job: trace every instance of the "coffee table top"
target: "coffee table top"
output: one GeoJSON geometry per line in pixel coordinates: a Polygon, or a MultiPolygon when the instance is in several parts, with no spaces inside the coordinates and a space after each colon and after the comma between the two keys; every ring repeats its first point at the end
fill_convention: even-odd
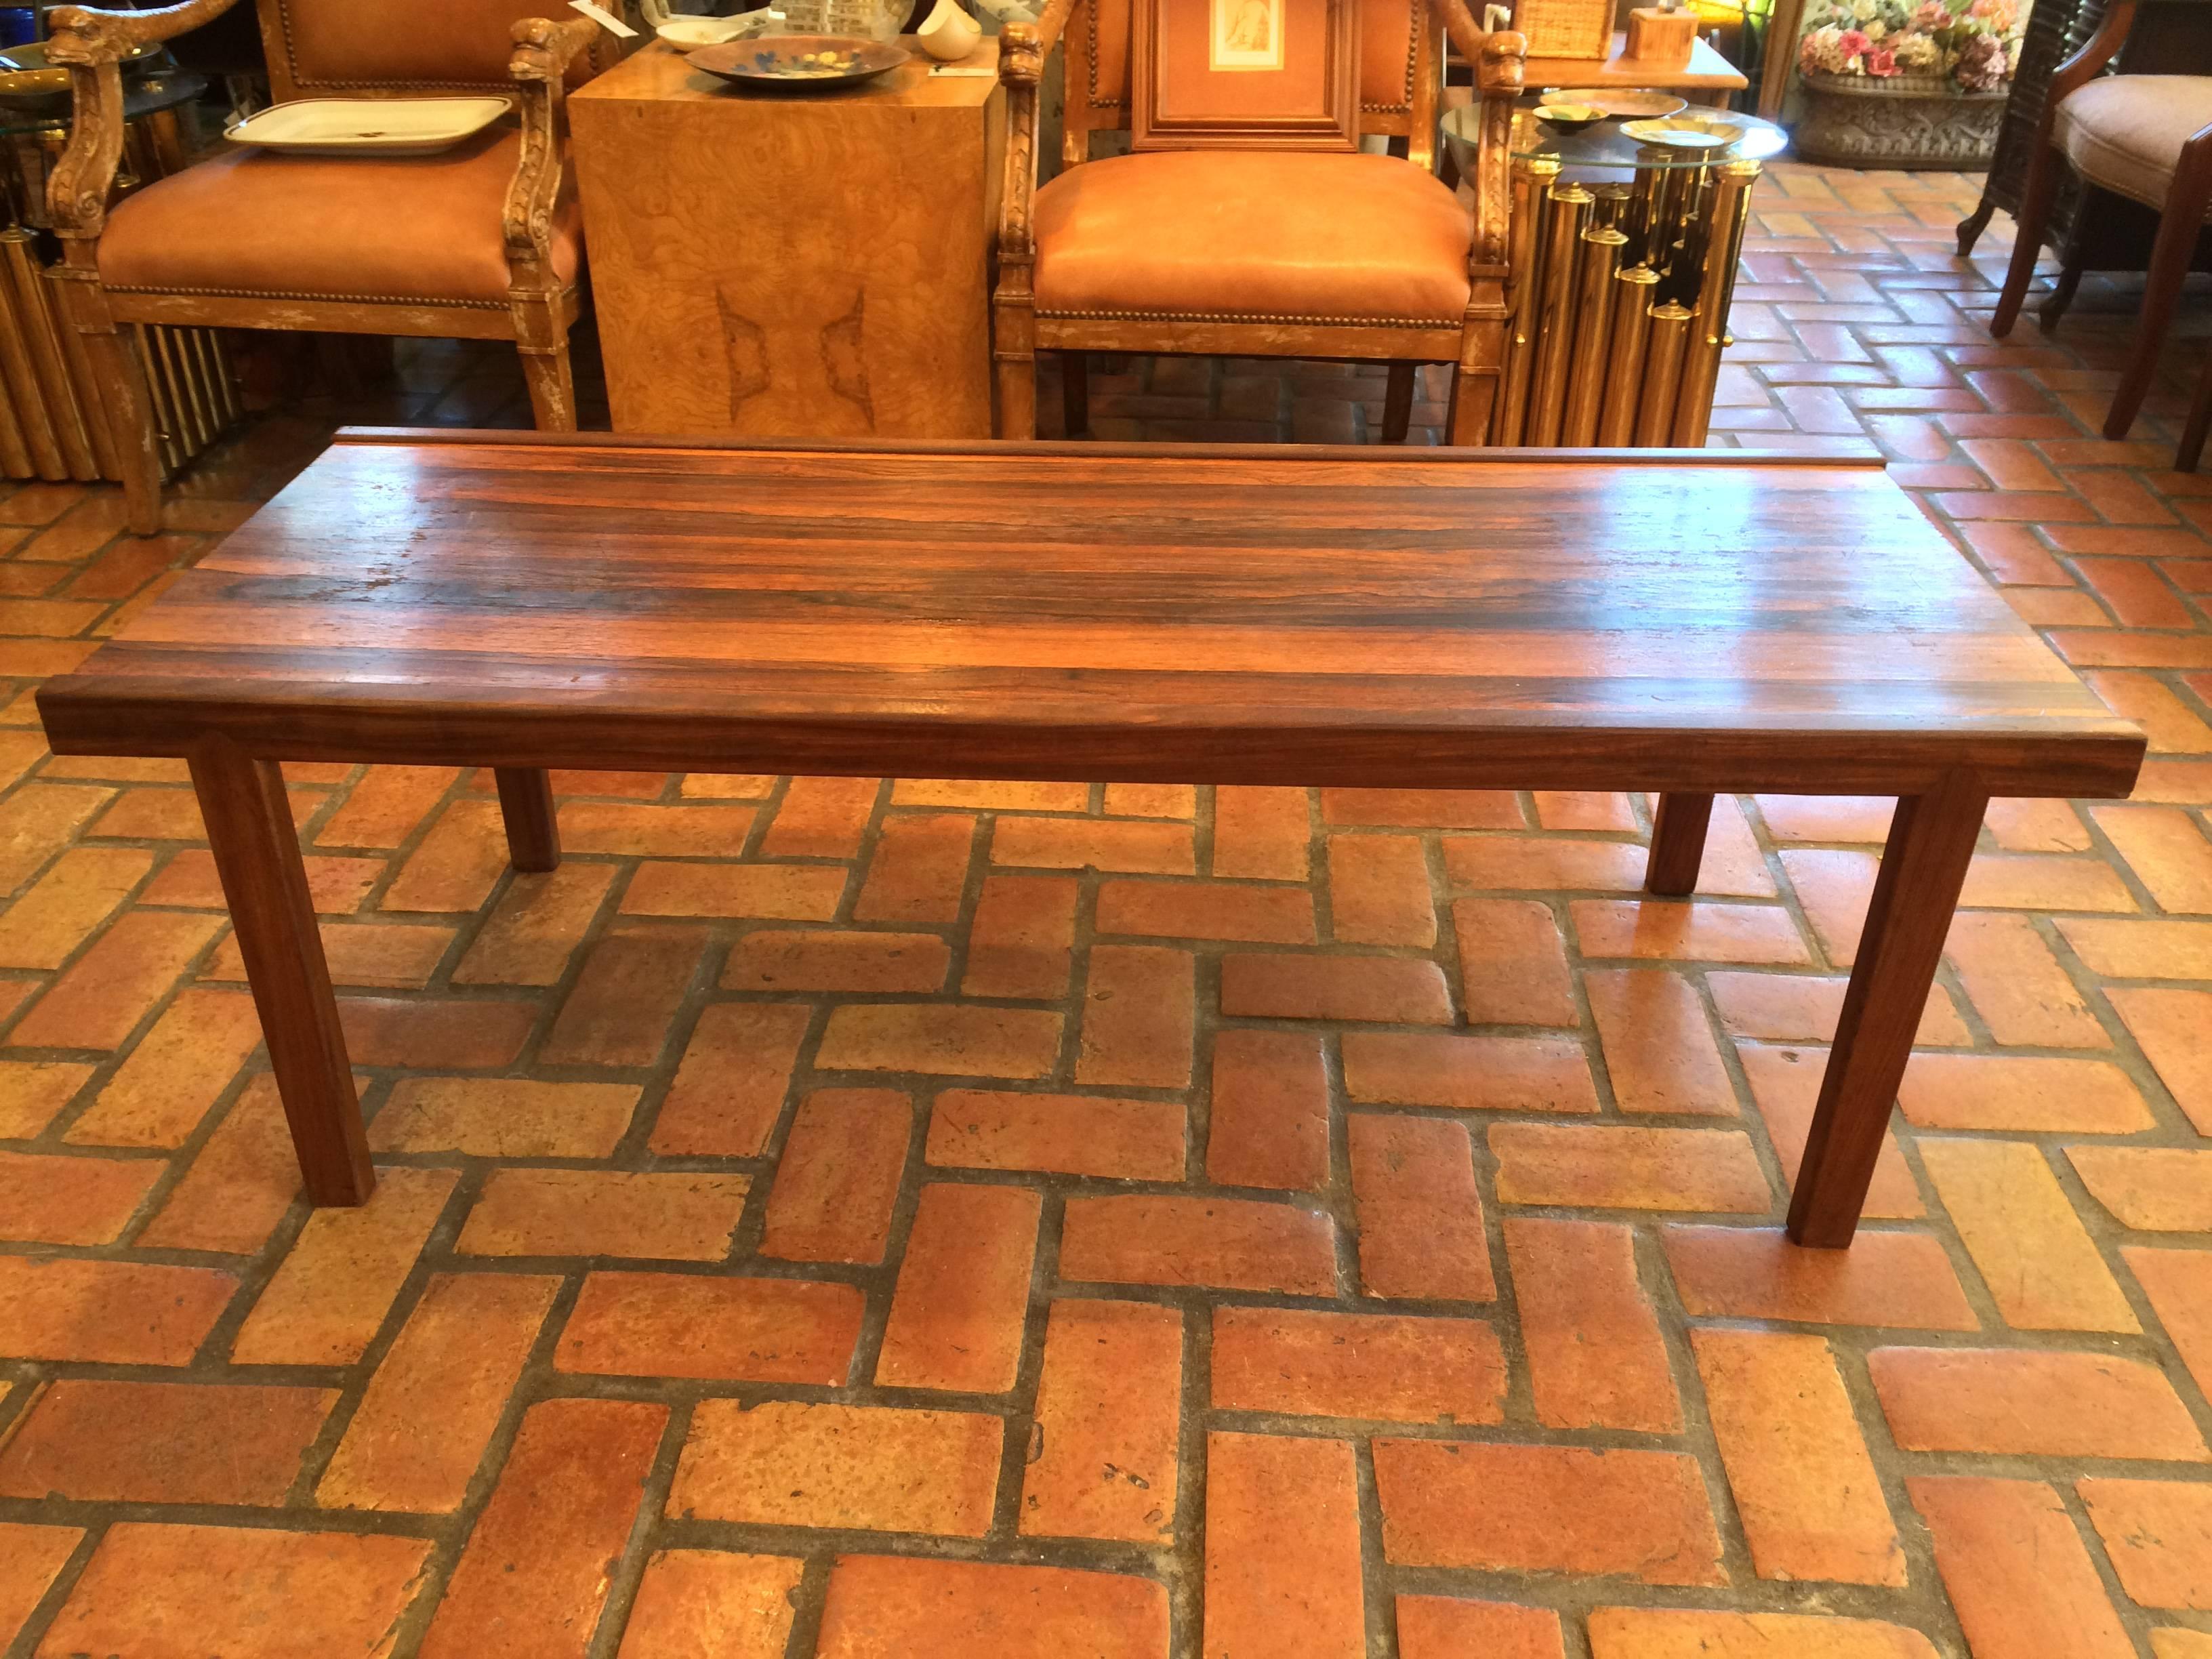
{"type": "Polygon", "coordinates": [[[349,434],[76,672],[47,682],[39,702],[57,752],[177,755],[217,734],[272,759],[1231,782],[1911,793],[1965,767],[1992,793],[2119,796],[2130,787],[2144,749],[1873,465],[1701,452],[1474,452],[979,444],[754,447],[620,437],[412,432],[349,434]]]}

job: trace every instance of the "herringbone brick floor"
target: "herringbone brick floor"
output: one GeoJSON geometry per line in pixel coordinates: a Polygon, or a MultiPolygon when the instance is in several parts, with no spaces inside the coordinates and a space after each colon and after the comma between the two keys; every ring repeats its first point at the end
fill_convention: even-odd
{"type": "MultiPolygon", "coordinates": [[[[1859,1244],[1848,1255],[1793,1253],[1776,1232],[1888,811],[1881,800],[1724,799],[1696,902],[1637,897],[1648,803],[1613,794],[1480,795],[603,775],[560,777],[567,864],[544,878],[507,872],[488,778],[446,770],[295,768],[289,778],[384,1180],[362,1212],[305,1210],[191,794],[176,764],[48,757],[27,693],[126,620],[314,449],[325,411],[264,420],[195,477],[159,541],[117,540],[111,494],[32,485],[0,500],[7,790],[0,805],[0,1644],[14,1659],[450,1656],[1539,1659],[2207,1659],[2212,1635],[2212,484],[2167,471],[2190,346],[2130,445],[2093,436],[2126,333],[2124,292],[2094,287],[2054,340],[1983,332],[2002,234],[1965,264],[1948,246],[1970,180],[1783,169],[1763,189],[1724,392],[1723,439],[1802,445],[1865,434],[2015,604],[2154,743],[2136,800],[1993,809],[1859,1244]]],[[[1379,410],[1372,377],[1175,363],[1100,380],[1102,432],[1354,437],[1379,410]]],[[[516,420],[514,372],[498,354],[419,349],[369,418],[516,420]]]]}

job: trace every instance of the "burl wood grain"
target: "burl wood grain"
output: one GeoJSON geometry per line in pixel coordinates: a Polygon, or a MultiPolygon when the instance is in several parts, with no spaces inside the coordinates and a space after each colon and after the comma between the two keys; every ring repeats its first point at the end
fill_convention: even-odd
{"type": "Polygon", "coordinates": [[[996,41],[986,40],[968,61],[985,76],[931,76],[925,56],[860,87],[772,97],[729,88],[657,43],[573,95],[569,107],[613,423],[617,430],[823,438],[983,437],[991,428],[987,228],[995,216],[1006,106],[995,81],[996,41]]]}

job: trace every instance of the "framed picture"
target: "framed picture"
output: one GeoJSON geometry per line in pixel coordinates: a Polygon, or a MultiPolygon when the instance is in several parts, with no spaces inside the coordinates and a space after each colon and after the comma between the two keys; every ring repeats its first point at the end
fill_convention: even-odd
{"type": "Polygon", "coordinates": [[[1132,148],[1138,150],[1218,147],[1350,150],[1358,149],[1356,0],[1133,0],[1132,148]]]}

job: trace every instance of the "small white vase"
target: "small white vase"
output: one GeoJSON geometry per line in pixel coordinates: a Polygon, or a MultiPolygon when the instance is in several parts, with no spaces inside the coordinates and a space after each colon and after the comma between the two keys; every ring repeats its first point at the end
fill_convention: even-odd
{"type": "Polygon", "coordinates": [[[981,27],[957,0],[937,0],[937,4],[915,33],[919,43],[928,55],[941,62],[954,62],[968,58],[981,38],[981,27]]]}

